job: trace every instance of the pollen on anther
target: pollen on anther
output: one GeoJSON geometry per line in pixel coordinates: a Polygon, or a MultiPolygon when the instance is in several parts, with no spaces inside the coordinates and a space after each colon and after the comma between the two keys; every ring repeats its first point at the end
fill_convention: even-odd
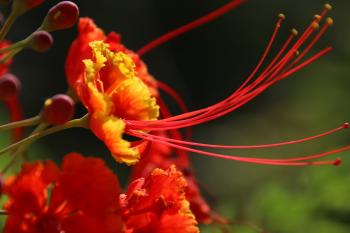
{"type": "Polygon", "coordinates": [[[314,14],[314,19],[318,21],[322,20],[321,19],[321,16],[317,14],[315,16],[314,14]]]}
{"type": "Polygon", "coordinates": [[[278,13],[278,18],[282,19],[283,21],[286,17],[285,16],[285,14],[281,13],[279,15],[278,13]]]}
{"type": "Polygon", "coordinates": [[[299,35],[298,34],[298,33],[297,29],[293,28],[291,31],[291,33],[295,36],[299,35]]]}
{"type": "Polygon", "coordinates": [[[331,5],[327,3],[327,4],[324,5],[324,8],[327,10],[332,10],[332,6],[331,5]]]}
{"type": "Polygon", "coordinates": [[[319,24],[316,22],[312,23],[313,30],[314,29],[316,30],[319,29],[319,24]]]}
{"type": "Polygon", "coordinates": [[[345,129],[349,128],[349,123],[347,122],[345,123],[341,126],[345,129]]]}
{"type": "Polygon", "coordinates": [[[326,20],[326,23],[329,25],[333,25],[334,24],[334,20],[330,17],[329,16],[326,20]]]}

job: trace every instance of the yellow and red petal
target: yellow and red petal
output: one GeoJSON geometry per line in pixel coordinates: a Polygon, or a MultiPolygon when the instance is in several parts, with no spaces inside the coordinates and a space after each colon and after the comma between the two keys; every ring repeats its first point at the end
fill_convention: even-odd
{"type": "MultiPolygon", "coordinates": [[[[69,86],[76,90],[76,84],[84,79],[84,69],[83,60],[88,59],[93,59],[93,55],[91,49],[89,45],[90,42],[98,40],[103,41],[110,46],[111,50],[116,53],[118,52],[122,52],[128,55],[136,66],[135,69],[137,76],[147,85],[151,92],[152,96],[158,96],[157,83],[153,76],[148,73],[147,67],[144,63],[136,53],[126,48],[121,42],[120,35],[114,32],[109,33],[107,36],[104,34],[103,30],[96,26],[96,25],[92,19],[85,17],[87,18],[80,18],[78,25],[78,36],[73,42],[68,52],[68,55],[66,61],[65,68],[67,79],[69,86]]],[[[106,84],[107,86],[107,80],[105,80],[106,84]]],[[[108,73],[107,69],[104,70],[108,73]]]]}
{"type": "Polygon", "coordinates": [[[93,60],[84,60],[85,66],[85,80],[79,84],[80,86],[78,94],[90,112],[102,111],[99,107],[92,104],[90,98],[88,97],[100,95],[99,100],[107,99],[110,95],[114,111],[111,113],[105,110],[105,114],[112,114],[117,117],[126,119],[149,120],[153,120],[157,118],[159,114],[159,108],[154,97],[152,97],[148,87],[137,77],[134,69],[135,65],[130,56],[122,52],[113,53],[109,48],[108,44],[101,41],[95,41],[90,43],[93,54],[93,60]],[[81,93],[85,91],[90,93],[81,93]]]}
{"type": "Polygon", "coordinates": [[[156,120],[159,115],[159,107],[156,102],[156,98],[152,97],[150,92],[146,85],[138,78],[132,78],[124,81],[114,90],[112,97],[112,101],[115,106],[113,114],[121,118],[131,120],[156,120]]]}
{"type": "Polygon", "coordinates": [[[73,42],[69,49],[65,65],[65,70],[67,78],[68,84],[74,89],[77,82],[82,80],[85,68],[83,62],[84,59],[88,59],[92,58],[92,53],[90,48],[89,43],[96,40],[104,40],[105,36],[104,32],[96,26],[92,19],[88,18],[80,18],[78,25],[78,36],[73,42]]]}
{"type": "Polygon", "coordinates": [[[115,117],[111,115],[106,115],[100,112],[96,112],[91,115],[89,120],[90,128],[99,139],[102,140],[110,151],[117,162],[125,163],[128,165],[132,165],[138,162],[139,158],[140,158],[140,154],[137,148],[132,148],[131,143],[123,139],[122,136],[124,132],[125,127],[125,123],[119,118],[115,117]]]}

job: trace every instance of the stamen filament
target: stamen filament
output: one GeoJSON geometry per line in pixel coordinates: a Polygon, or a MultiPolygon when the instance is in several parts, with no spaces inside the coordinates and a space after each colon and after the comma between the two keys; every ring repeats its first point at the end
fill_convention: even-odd
{"type": "Polygon", "coordinates": [[[213,11],[208,14],[178,28],[169,32],[150,42],[137,51],[137,53],[141,56],[142,56],[150,51],[155,48],[181,35],[196,28],[212,21],[230,11],[236,7],[246,1],[244,0],[231,0],[230,2],[223,6],[213,11]]]}
{"type": "Polygon", "coordinates": [[[232,149],[256,149],[263,148],[280,147],[282,146],[296,144],[305,142],[321,138],[337,132],[344,129],[347,129],[345,125],[348,123],[344,123],[342,126],[335,128],[319,134],[304,138],[295,140],[287,141],[276,143],[269,144],[251,145],[222,145],[208,144],[190,141],[178,140],[170,138],[167,138],[155,135],[139,132],[132,130],[131,132],[134,134],[138,134],[147,135],[148,137],[158,139],[175,143],[194,146],[211,148],[232,149]]]}
{"type": "Polygon", "coordinates": [[[234,94],[240,92],[250,81],[255,75],[263,63],[270,50],[275,39],[280,28],[280,25],[283,20],[284,20],[284,15],[283,17],[279,17],[279,19],[277,23],[276,24],[274,31],[266,48],[263,54],[263,55],[258,63],[258,64],[250,75],[243,83],[235,92],[234,94]]]}
{"type": "MultiPolygon", "coordinates": [[[[148,130],[164,130],[187,127],[215,119],[232,111],[250,101],[269,87],[282,79],[304,67],[331,50],[329,48],[325,49],[312,58],[293,68],[289,69],[283,69],[290,64],[295,64],[302,58],[298,58],[297,62],[293,61],[296,52],[305,42],[316,29],[314,25],[325,15],[322,15],[313,20],[312,22],[301,36],[283,57],[277,62],[280,57],[291,41],[293,37],[297,34],[296,30],[293,30],[291,35],[284,44],[282,48],[265,70],[258,76],[254,82],[248,85],[248,84],[261,66],[271,47],[281,22],[284,17],[280,17],[277,23],[273,34],[263,55],[258,64],[252,73],[242,85],[232,94],[227,98],[209,107],[155,121],[126,121],[126,123],[130,129],[136,129],[140,128],[148,130]]],[[[323,27],[320,33],[318,33],[309,45],[308,48],[312,47],[325,31],[327,27],[323,27]]],[[[305,52],[301,55],[304,56],[305,52]]]]}
{"type": "Polygon", "coordinates": [[[308,160],[311,158],[318,158],[323,157],[328,155],[342,152],[350,149],[350,145],[331,151],[309,156],[291,158],[287,159],[264,159],[260,158],[244,157],[233,155],[228,155],[217,153],[210,152],[192,148],[183,146],[165,141],[156,139],[152,139],[147,136],[135,133],[134,137],[135,136],[147,140],[152,140],[150,141],[161,143],[172,147],[191,152],[207,156],[212,157],[242,162],[260,164],[269,165],[299,166],[322,165],[333,165],[339,163],[339,159],[332,161],[318,161],[314,162],[312,161],[305,162],[303,161],[308,160]]]}
{"type": "Polygon", "coordinates": [[[185,113],[188,112],[189,112],[189,110],[186,104],[183,100],[181,96],[171,87],[165,83],[158,80],[157,79],[157,84],[158,88],[166,93],[173,98],[179,107],[181,111],[185,113]]]}

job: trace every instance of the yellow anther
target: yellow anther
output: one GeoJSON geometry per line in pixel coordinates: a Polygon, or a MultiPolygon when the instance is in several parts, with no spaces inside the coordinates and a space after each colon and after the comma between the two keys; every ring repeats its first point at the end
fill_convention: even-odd
{"type": "Polygon", "coordinates": [[[327,3],[327,4],[324,5],[324,8],[327,10],[332,10],[332,6],[331,5],[327,3]]]}
{"type": "Polygon", "coordinates": [[[297,56],[300,54],[299,50],[296,50],[295,53],[296,57],[297,56]]]}
{"type": "Polygon", "coordinates": [[[284,14],[283,13],[279,13],[281,14],[278,14],[278,18],[284,20],[286,18],[284,14]]]}
{"type": "Polygon", "coordinates": [[[314,29],[316,30],[319,29],[319,24],[316,22],[312,23],[313,30],[314,29]]]}
{"type": "Polygon", "coordinates": [[[326,23],[329,25],[333,25],[334,22],[332,18],[330,17],[329,16],[326,20],[326,23]]]}
{"type": "Polygon", "coordinates": [[[314,14],[314,19],[318,21],[322,20],[321,19],[321,16],[317,14],[315,16],[314,14]]]}
{"type": "Polygon", "coordinates": [[[52,104],[52,102],[53,102],[51,98],[47,99],[44,103],[45,108],[46,107],[52,104]]]}
{"type": "Polygon", "coordinates": [[[298,33],[297,29],[293,28],[291,31],[291,33],[295,36],[299,35],[298,34],[298,33]]]}

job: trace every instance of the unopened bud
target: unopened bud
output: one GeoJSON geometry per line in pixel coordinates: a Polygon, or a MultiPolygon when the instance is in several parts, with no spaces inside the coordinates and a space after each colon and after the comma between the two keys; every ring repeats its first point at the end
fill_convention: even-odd
{"type": "Polygon", "coordinates": [[[70,1],[62,1],[51,8],[48,12],[40,29],[42,30],[49,31],[53,31],[65,29],[72,27],[76,22],[78,18],[79,14],[79,10],[78,6],[74,3],[70,1]]]}
{"type": "Polygon", "coordinates": [[[74,110],[75,104],[73,100],[67,95],[63,94],[58,94],[45,101],[43,110],[42,115],[44,121],[50,124],[54,125],[58,125],[63,124],[71,120],[74,114],[74,110]]]}
{"type": "Polygon", "coordinates": [[[29,45],[34,51],[41,52],[45,52],[51,48],[53,44],[53,38],[50,33],[49,33],[45,31],[35,31],[30,37],[30,41],[29,45]]]}
{"type": "Polygon", "coordinates": [[[15,75],[7,73],[1,77],[0,78],[0,98],[1,100],[13,98],[17,96],[19,92],[20,88],[20,82],[18,78],[15,75]]]}

